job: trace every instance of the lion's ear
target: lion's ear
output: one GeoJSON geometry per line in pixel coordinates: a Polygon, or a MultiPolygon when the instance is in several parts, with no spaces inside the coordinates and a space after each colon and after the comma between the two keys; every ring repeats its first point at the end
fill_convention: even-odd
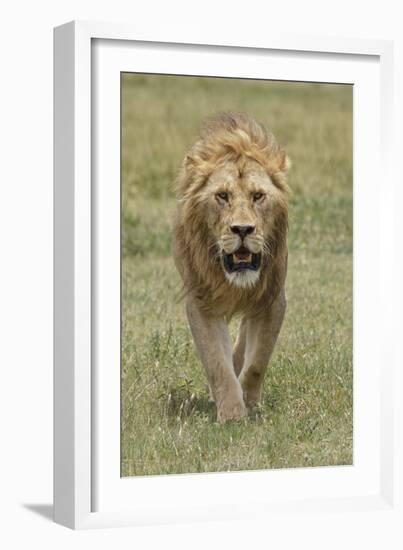
{"type": "Polygon", "coordinates": [[[203,173],[205,169],[206,165],[206,163],[197,153],[193,152],[189,153],[185,156],[183,164],[185,169],[190,172],[194,172],[199,171],[197,172],[203,173]]]}
{"type": "Polygon", "coordinates": [[[184,165],[187,167],[194,165],[194,159],[192,155],[191,154],[187,154],[184,159],[184,165]]]}
{"type": "Polygon", "coordinates": [[[196,156],[194,154],[188,153],[185,157],[183,163],[185,169],[189,171],[191,171],[195,169],[198,164],[198,160],[196,156]]]}
{"type": "Polygon", "coordinates": [[[189,174],[189,176],[194,177],[205,179],[211,174],[212,168],[212,163],[204,159],[202,155],[197,151],[193,150],[185,156],[183,163],[183,168],[185,172],[189,174]]]}
{"type": "Polygon", "coordinates": [[[187,153],[184,160],[185,164],[194,165],[199,165],[203,160],[202,155],[196,150],[191,150],[191,151],[187,153]]]}
{"type": "Polygon", "coordinates": [[[290,169],[292,164],[290,159],[288,155],[286,154],[284,150],[281,150],[279,158],[280,162],[279,163],[279,168],[281,172],[287,173],[290,169]]]}

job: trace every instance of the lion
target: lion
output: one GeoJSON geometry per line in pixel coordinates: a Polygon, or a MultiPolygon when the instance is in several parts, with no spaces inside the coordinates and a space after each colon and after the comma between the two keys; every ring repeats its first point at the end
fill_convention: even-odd
{"type": "Polygon", "coordinates": [[[263,379],[284,318],[286,307],[285,284],[287,270],[288,194],[287,175],[290,165],[289,157],[278,145],[273,135],[252,117],[243,113],[228,112],[221,114],[205,123],[199,137],[183,160],[177,183],[177,209],[173,235],[173,250],[175,263],[183,282],[188,322],[200,358],[206,372],[211,394],[217,409],[218,422],[239,419],[247,415],[247,410],[259,404],[263,379]],[[239,334],[233,348],[227,325],[234,315],[241,315],[239,334]]]}

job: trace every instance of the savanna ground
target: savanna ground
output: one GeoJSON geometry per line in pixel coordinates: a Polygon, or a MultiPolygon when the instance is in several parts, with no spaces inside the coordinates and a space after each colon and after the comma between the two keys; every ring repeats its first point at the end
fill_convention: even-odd
{"type": "MultiPolygon", "coordinates": [[[[121,451],[123,476],[352,464],[352,87],[339,85],[247,81],[190,77],[123,75],[122,80],[122,283],[122,388],[121,451]],[[216,422],[215,406],[208,401],[205,376],[195,351],[186,321],[183,302],[176,300],[182,287],[171,257],[171,226],[175,207],[174,182],[184,154],[194,140],[202,119],[224,110],[241,110],[249,113],[270,127],[293,161],[289,182],[293,193],[290,204],[289,267],[287,285],[288,307],[284,324],[265,379],[262,404],[244,420],[221,425],[216,422]]],[[[235,335],[237,320],[231,324],[231,333],[235,335]]]]}

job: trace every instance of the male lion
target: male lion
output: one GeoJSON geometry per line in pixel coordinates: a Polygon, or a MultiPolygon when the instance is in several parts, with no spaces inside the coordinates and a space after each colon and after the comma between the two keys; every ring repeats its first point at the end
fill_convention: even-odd
{"type": "Polygon", "coordinates": [[[284,286],[287,268],[288,189],[285,176],[290,163],[284,151],[278,147],[273,136],[251,117],[240,113],[225,113],[206,123],[199,138],[184,159],[178,182],[178,205],[174,233],[174,251],[175,263],[185,286],[187,317],[196,346],[207,374],[212,396],[216,402],[218,421],[242,418],[247,414],[247,408],[258,404],[264,375],[284,317],[286,302],[284,286]],[[239,334],[233,351],[227,323],[234,314],[242,315],[239,334]]]}

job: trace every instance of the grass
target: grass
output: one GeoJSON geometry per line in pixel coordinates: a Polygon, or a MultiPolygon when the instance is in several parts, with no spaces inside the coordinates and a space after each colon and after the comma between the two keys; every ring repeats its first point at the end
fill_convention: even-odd
{"type": "MultiPolygon", "coordinates": [[[[122,263],[122,476],[352,464],[352,450],[352,87],[338,85],[247,81],[190,77],[124,75],[122,81],[122,200],[123,206],[122,263]],[[270,127],[293,160],[290,183],[293,192],[290,206],[289,271],[287,282],[288,309],[283,327],[265,379],[262,404],[243,421],[217,424],[214,405],[208,401],[205,376],[195,351],[186,321],[183,303],[177,299],[181,286],[170,252],[172,214],[175,208],[173,184],[184,153],[195,138],[202,119],[217,112],[231,109],[247,111],[270,127]]],[[[235,336],[238,320],[229,327],[235,336]]]]}

